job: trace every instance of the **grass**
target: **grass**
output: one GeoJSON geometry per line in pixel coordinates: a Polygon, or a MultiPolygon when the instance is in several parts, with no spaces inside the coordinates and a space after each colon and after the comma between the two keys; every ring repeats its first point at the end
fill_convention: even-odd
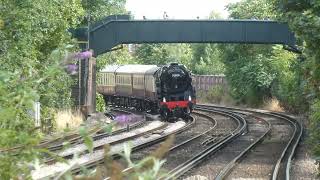
{"type": "Polygon", "coordinates": [[[262,108],[267,110],[279,112],[284,112],[284,109],[280,106],[280,102],[275,98],[270,98],[272,99],[265,100],[264,104],[263,104],[262,108]]]}
{"type": "Polygon", "coordinates": [[[62,110],[58,111],[55,118],[56,128],[57,131],[60,132],[68,130],[76,129],[77,128],[83,123],[84,119],[84,118],[80,111],[74,111],[70,109],[66,110],[62,110]]]}
{"type": "Polygon", "coordinates": [[[230,95],[228,91],[229,91],[227,87],[222,85],[212,86],[208,91],[202,91],[204,90],[197,91],[197,102],[202,103],[206,103],[223,105],[227,105],[231,106],[236,104],[232,97],[230,95]]]}

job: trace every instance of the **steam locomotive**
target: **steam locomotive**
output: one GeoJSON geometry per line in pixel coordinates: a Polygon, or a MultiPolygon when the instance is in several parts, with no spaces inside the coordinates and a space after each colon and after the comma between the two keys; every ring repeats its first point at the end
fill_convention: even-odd
{"type": "Polygon", "coordinates": [[[182,117],[191,113],[196,100],[195,91],[192,85],[192,78],[191,73],[187,70],[185,66],[177,63],[173,63],[161,66],[151,65],[110,65],[101,70],[97,79],[97,91],[103,95],[107,105],[114,105],[124,107],[135,107],[136,109],[144,111],[159,112],[163,119],[167,120],[171,117],[182,117]]]}

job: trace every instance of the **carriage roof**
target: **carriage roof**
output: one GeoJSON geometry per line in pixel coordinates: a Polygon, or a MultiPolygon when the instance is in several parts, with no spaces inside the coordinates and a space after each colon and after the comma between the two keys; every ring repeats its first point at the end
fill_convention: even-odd
{"type": "Polygon", "coordinates": [[[116,73],[128,73],[132,74],[130,73],[144,74],[149,70],[154,68],[158,66],[155,65],[122,65],[124,66],[120,66],[116,71],[116,73]]]}
{"type": "Polygon", "coordinates": [[[118,65],[109,65],[105,66],[102,70],[99,71],[102,72],[106,73],[110,72],[114,73],[120,66],[118,65]]]}

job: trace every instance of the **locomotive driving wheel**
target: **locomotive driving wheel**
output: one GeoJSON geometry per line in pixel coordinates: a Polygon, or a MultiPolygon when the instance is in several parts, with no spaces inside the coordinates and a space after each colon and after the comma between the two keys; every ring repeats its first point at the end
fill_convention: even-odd
{"type": "Polygon", "coordinates": [[[168,121],[171,116],[171,112],[170,111],[167,107],[164,106],[160,108],[160,115],[163,120],[168,121]]]}
{"type": "Polygon", "coordinates": [[[185,113],[188,115],[191,114],[191,109],[188,105],[185,109],[185,113]]]}
{"type": "Polygon", "coordinates": [[[161,110],[160,114],[163,120],[164,119],[166,122],[169,118],[169,114],[168,110],[161,110]]]}

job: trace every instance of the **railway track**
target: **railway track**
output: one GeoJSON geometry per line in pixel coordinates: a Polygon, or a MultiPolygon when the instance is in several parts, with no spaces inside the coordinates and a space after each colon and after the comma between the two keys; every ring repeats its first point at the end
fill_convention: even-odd
{"type": "MultiPolygon", "coordinates": [[[[109,136],[99,139],[93,141],[93,151],[103,149],[106,144],[113,145],[121,143],[132,140],[139,137],[143,136],[158,130],[164,129],[169,124],[160,122],[156,122],[154,123],[150,123],[147,128],[145,127],[138,128],[128,132],[119,133],[115,135],[109,136]]],[[[70,148],[66,149],[61,152],[58,153],[59,156],[65,159],[70,159],[79,154],[84,154],[89,153],[89,151],[86,145],[82,143],[77,145],[70,148]]],[[[50,159],[44,163],[51,164],[57,161],[54,159],[50,159]]]]}
{"type": "MultiPolygon", "coordinates": [[[[91,136],[94,141],[97,141],[104,138],[108,137],[112,135],[116,135],[127,131],[130,129],[132,129],[140,127],[145,123],[145,118],[144,120],[138,121],[134,123],[130,124],[127,126],[120,127],[119,129],[115,130],[110,133],[105,131],[104,129],[99,127],[99,130],[93,133],[90,133],[89,136],[91,136]]],[[[63,149],[65,142],[68,142],[69,145],[73,145],[74,146],[78,144],[83,144],[84,142],[81,136],[80,135],[76,137],[76,138],[62,142],[52,146],[46,147],[47,146],[42,146],[42,148],[46,148],[51,151],[57,151],[63,149]]]]}
{"type": "MultiPolygon", "coordinates": [[[[173,159],[174,156],[179,156],[175,151],[180,151],[184,148],[188,148],[195,149],[197,146],[197,153],[194,153],[192,157],[179,164],[175,168],[166,166],[167,169],[173,169],[169,172],[169,176],[161,178],[159,179],[167,179],[178,178],[192,168],[219,150],[223,151],[226,149],[222,149],[230,143],[244,144],[236,156],[232,157],[225,167],[221,168],[220,172],[215,179],[223,179],[227,178],[230,172],[244,157],[248,153],[262,142],[270,131],[271,129],[271,124],[270,122],[251,114],[237,111],[233,112],[222,110],[213,110],[210,108],[200,108],[198,113],[193,114],[204,117],[208,120],[212,122],[212,126],[207,129],[203,129],[203,133],[198,134],[190,137],[183,141],[178,143],[170,149],[170,153],[167,159],[176,163],[177,159],[173,159]],[[238,125],[231,133],[225,132],[221,139],[213,138],[208,138],[209,141],[200,141],[203,136],[207,135],[211,131],[219,131],[216,129],[217,123],[216,119],[212,117],[213,113],[218,113],[231,116],[233,117],[233,121],[237,122],[238,125]],[[239,131],[239,136],[236,132],[241,126],[246,127],[247,125],[247,130],[239,131]],[[243,142],[242,138],[251,138],[251,140],[245,144],[240,142],[243,142]],[[224,141],[230,137],[236,138],[237,141],[232,141],[232,139],[224,141]],[[206,146],[202,147],[203,144],[213,144],[206,148],[206,146]],[[198,144],[189,144],[194,141],[198,141],[198,144]],[[212,114],[201,114],[204,112],[210,113],[212,114]],[[240,117],[246,116],[246,120],[240,117]],[[239,123],[238,119],[242,121],[244,123],[239,123]],[[259,123],[259,127],[257,127],[257,123],[259,123]],[[211,139],[211,143],[203,143],[206,142],[210,142],[211,139]],[[240,115],[237,117],[234,115],[240,115]],[[201,150],[199,153],[199,148],[201,150]]],[[[126,169],[126,171],[130,171],[130,169],[126,169]]],[[[185,135],[185,132],[180,135],[185,135]]],[[[146,155],[146,152],[141,153],[146,155]]],[[[181,153],[179,159],[181,158],[181,153]]]]}
{"type": "MultiPolygon", "coordinates": [[[[220,138],[213,140],[212,139],[208,141],[202,141],[202,143],[194,147],[203,147],[201,150],[196,153],[190,158],[182,163],[178,165],[170,171],[168,176],[160,179],[168,179],[177,178],[181,176],[194,167],[203,161],[210,155],[218,151],[222,148],[227,144],[232,141],[246,131],[247,123],[242,117],[235,114],[231,112],[220,110],[211,110],[204,108],[197,108],[195,109],[204,112],[212,113],[224,116],[230,118],[236,125],[236,126],[223,133],[223,134],[220,138]],[[207,142],[205,146],[203,146],[203,142],[207,142]]],[[[213,118],[209,116],[210,119],[213,118]]]]}
{"type": "Polygon", "coordinates": [[[238,139],[237,140],[238,144],[239,142],[245,144],[245,148],[242,150],[224,167],[223,168],[216,177],[215,179],[225,179],[229,174],[241,161],[244,157],[246,155],[253,149],[261,143],[269,132],[270,132],[271,128],[271,123],[263,119],[253,115],[246,115],[244,116],[248,123],[248,129],[247,133],[238,139]],[[260,127],[256,125],[259,121],[260,127]]]}
{"type": "MultiPolygon", "coordinates": [[[[132,135],[119,139],[115,142],[110,143],[112,144],[110,153],[115,155],[122,151],[123,143],[129,139],[133,140],[133,150],[137,150],[155,143],[157,143],[163,140],[170,135],[178,133],[183,131],[191,127],[194,123],[194,117],[192,120],[187,123],[180,121],[173,123],[165,123],[159,122],[167,125],[162,125],[162,130],[156,134],[152,134],[153,131],[158,131],[161,129],[160,127],[154,128],[149,129],[148,131],[144,131],[140,130],[138,134],[132,134],[132,131],[127,133],[132,135]],[[146,134],[149,134],[149,136],[145,137],[146,134]]],[[[84,167],[91,168],[98,164],[103,162],[104,156],[104,150],[102,149],[103,145],[111,142],[109,141],[103,144],[99,144],[93,153],[89,153],[85,150],[83,155],[77,159],[68,160],[68,166],[66,163],[52,162],[55,164],[43,166],[40,170],[33,172],[33,179],[40,179],[53,177],[62,172],[66,169],[68,169],[75,173],[79,172],[81,170],[80,166],[84,167]]],[[[73,153],[67,153],[64,155],[75,154],[73,153]]],[[[153,121],[149,124],[154,123],[153,121]]]]}
{"type": "MultiPolygon", "coordinates": [[[[278,126],[280,121],[280,129],[284,127],[291,128],[290,133],[286,132],[287,134],[284,141],[275,145],[278,147],[277,152],[278,153],[272,154],[274,156],[269,158],[274,159],[273,164],[274,164],[272,170],[263,173],[268,173],[263,177],[275,180],[276,179],[290,179],[290,171],[291,163],[293,155],[301,137],[303,129],[301,124],[295,119],[291,117],[284,114],[270,112],[266,111],[224,107],[214,106],[201,105],[197,107],[199,107],[217,110],[217,109],[221,109],[241,114],[248,114],[255,117],[268,123],[268,130],[252,143],[250,145],[238,152],[238,154],[231,159],[228,160],[226,164],[221,170],[221,167],[215,176],[215,179],[226,179],[239,178],[239,174],[242,177],[239,173],[235,173],[236,169],[240,166],[246,166],[240,162],[245,160],[244,156],[248,156],[252,159],[257,156],[252,156],[253,149],[262,149],[264,154],[271,154],[270,151],[272,149],[266,149],[266,143],[262,143],[264,139],[270,130],[273,131],[271,136],[276,136],[279,131],[274,129],[278,126]],[[262,116],[264,118],[259,118],[262,116]]],[[[248,172],[243,172],[245,168],[240,169],[242,170],[242,174],[248,174],[248,172]]],[[[245,178],[258,178],[253,175],[253,177],[249,177],[245,176],[245,178]]],[[[218,166],[213,163],[208,163],[212,166],[218,166]]],[[[210,158],[211,162],[217,160],[210,158]]],[[[222,150],[220,155],[222,156],[223,152],[222,150]]],[[[246,135],[239,137],[240,139],[246,135]]],[[[248,129],[250,130],[250,125],[248,129]]]]}
{"type": "MultiPolygon", "coordinates": [[[[188,133],[191,129],[187,131],[180,132],[180,134],[176,134],[176,140],[174,141],[178,141],[178,143],[169,149],[169,156],[174,156],[175,155],[173,152],[176,151],[189,144],[195,141],[200,141],[200,142],[204,139],[206,139],[207,134],[215,129],[215,128],[217,124],[215,119],[208,115],[198,112],[194,112],[193,115],[195,117],[194,123],[199,124],[200,122],[199,117],[200,117],[204,118],[210,122],[211,123],[204,124],[207,125],[204,130],[196,135],[186,138],[186,133],[188,133]],[[170,154],[173,154],[174,155],[170,155],[170,154]]],[[[150,149],[147,148],[145,149],[132,154],[131,159],[132,157],[133,161],[143,159],[145,155],[146,154],[150,153],[150,149]]],[[[133,170],[130,168],[124,169],[124,173],[133,170]]],[[[153,148],[156,146],[151,146],[148,148],[153,148]]],[[[108,177],[103,180],[107,180],[109,179],[108,177]]],[[[201,122],[202,125],[204,123],[202,122],[201,122]]],[[[169,158],[171,157],[166,157],[169,158]]]]}
{"type": "MultiPolygon", "coordinates": [[[[65,144],[72,145],[80,144],[84,142],[83,141],[82,137],[77,130],[76,132],[71,132],[64,135],[60,135],[56,137],[51,138],[47,138],[41,141],[36,147],[37,148],[42,148],[46,149],[50,151],[56,151],[60,150],[64,148],[65,144]]],[[[102,125],[96,125],[98,126],[89,127],[88,134],[90,136],[94,139],[92,140],[97,140],[106,137],[110,135],[110,133],[105,132],[105,130],[100,126],[102,125]]],[[[145,117],[142,121],[138,121],[131,124],[127,126],[120,127],[116,130],[113,131],[112,134],[118,134],[128,130],[129,129],[141,126],[146,120],[145,117]]],[[[19,149],[23,148],[24,147],[19,145],[12,148],[6,149],[0,149],[0,153],[11,152],[16,153],[14,152],[19,153],[19,149]]],[[[117,109],[118,112],[129,114],[133,114],[131,113],[133,112],[125,110],[121,109],[117,109]]]]}
{"type": "MultiPolygon", "coordinates": [[[[290,174],[291,160],[302,133],[302,127],[300,123],[292,117],[282,114],[264,111],[202,105],[198,105],[191,121],[187,123],[179,128],[172,131],[166,130],[172,128],[169,124],[161,127],[142,132],[138,135],[130,136],[128,139],[124,138],[118,142],[114,140],[111,151],[114,156],[121,151],[123,142],[130,140],[139,139],[140,143],[133,143],[133,150],[136,151],[146,147],[149,147],[163,140],[171,134],[181,134],[177,136],[178,142],[170,149],[168,159],[169,165],[165,165],[170,167],[169,175],[159,179],[167,179],[178,178],[186,173],[190,175],[200,163],[206,160],[210,160],[210,162],[219,162],[214,159],[219,158],[223,154],[232,152],[228,160],[218,168],[212,175],[216,179],[232,179],[240,176],[237,172],[243,170],[243,166],[242,162],[251,157],[255,149],[262,149],[266,150],[265,142],[267,138],[278,132],[273,129],[280,122],[293,129],[288,134],[284,143],[279,143],[279,147],[274,165],[268,176],[272,179],[290,179],[290,174]],[[182,162],[175,161],[175,166],[170,165],[170,157],[177,156],[177,153],[187,147],[197,149],[192,155],[187,158],[182,158],[182,162]],[[198,125],[199,118],[205,119],[212,124],[207,126],[201,133],[195,134],[187,138],[184,135],[190,131],[184,131],[198,125]],[[216,118],[222,116],[226,117],[233,122],[233,126],[229,124],[229,129],[219,130],[219,124],[223,121],[216,118]],[[160,130],[160,133],[150,139],[150,135],[155,130],[160,130]],[[149,134],[147,138],[144,135],[149,134]]],[[[103,144],[94,150],[94,154],[89,154],[86,149],[81,157],[85,160],[81,160],[76,163],[72,160],[70,160],[71,167],[69,167],[73,173],[80,172],[80,165],[89,168],[95,167],[98,163],[103,163],[103,144]]],[[[57,172],[44,177],[51,177],[59,172],[57,172]]],[[[137,151],[143,154],[145,150],[137,151]]],[[[130,172],[130,169],[125,170],[130,172]]]]}

